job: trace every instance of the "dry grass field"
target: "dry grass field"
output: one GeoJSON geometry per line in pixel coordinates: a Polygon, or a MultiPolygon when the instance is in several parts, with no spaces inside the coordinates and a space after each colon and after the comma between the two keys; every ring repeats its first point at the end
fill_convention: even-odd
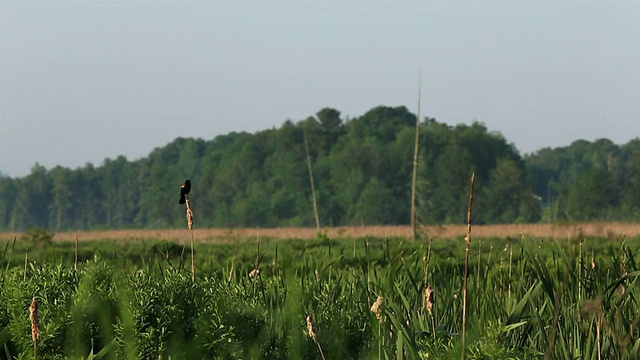
{"type": "MultiPolygon", "coordinates": [[[[603,237],[614,240],[623,238],[640,236],[640,223],[574,223],[558,225],[536,224],[484,225],[475,225],[472,229],[472,235],[477,238],[498,237],[517,237],[524,236],[536,238],[574,238],[580,235],[603,237]]],[[[243,228],[241,229],[194,229],[194,239],[200,242],[232,242],[255,238],[259,236],[265,239],[311,239],[317,237],[316,228],[243,228]]],[[[162,240],[184,242],[189,241],[189,230],[185,229],[132,230],[79,231],[75,232],[57,232],[53,241],[74,241],[77,235],[79,241],[92,240],[127,241],[162,240]]],[[[323,229],[330,238],[345,237],[363,237],[367,236],[384,237],[409,237],[411,233],[410,226],[354,226],[352,227],[340,227],[323,229]]],[[[443,225],[421,227],[422,232],[435,240],[440,239],[451,239],[462,238],[466,233],[466,225],[443,225]]],[[[0,232],[0,240],[12,240],[15,236],[20,237],[22,233],[0,232]]]]}

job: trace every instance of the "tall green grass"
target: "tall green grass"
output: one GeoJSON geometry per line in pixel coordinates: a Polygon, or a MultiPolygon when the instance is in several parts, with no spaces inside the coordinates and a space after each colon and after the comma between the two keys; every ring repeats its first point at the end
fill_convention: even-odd
{"type": "MultiPolygon", "coordinates": [[[[0,257],[0,358],[34,358],[29,307],[34,296],[37,300],[41,337],[36,345],[38,358],[165,359],[203,358],[326,359],[459,359],[463,353],[461,336],[466,242],[461,239],[414,242],[401,239],[332,239],[322,236],[312,241],[261,239],[259,248],[252,242],[218,245],[200,244],[195,252],[198,281],[192,281],[188,248],[167,242],[128,243],[80,242],[78,270],[74,271],[75,243],[56,243],[40,246],[19,241],[6,243],[0,257]],[[433,295],[432,315],[425,310],[423,295],[429,285],[433,295]],[[308,336],[307,315],[312,317],[316,338],[308,336]],[[380,296],[384,298],[380,312],[372,312],[372,306],[380,296]],[[29,245],[29,265],[25,277],[24,254],[29,245]],[[248,275],[259,266],[259,276],[248,275]]],[[[469,268],[465,357],[471,359],[640,359],[640,322],[638,254],[640,239],[629,239],[623,242],[589,238],[544,241],[524,238],[473,239],[469,268]]]]}

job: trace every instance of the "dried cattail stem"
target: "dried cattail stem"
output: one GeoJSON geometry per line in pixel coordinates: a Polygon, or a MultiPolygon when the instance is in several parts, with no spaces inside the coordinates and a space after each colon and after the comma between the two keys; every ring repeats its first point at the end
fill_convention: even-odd
{"type": "Polygon", "coordinates": [[[367,261],[367,294],[368,304],[370,301],[371,288],[370,259],[370,245],[368,235],[365,239],[365,246],[367,261]]]}
{"type": "Polygon", "coordinates": [[[467,228],[467,235],[465,238],[466,242],[470,244],[471,240],[471,231],[472,215],[473,205],[474,195],[475,177],[475,173],[476,172],[472,173],[471,184],[469,201],[468,212],[468,216],[467,221],[468,219],[467,228]]]}
{"type": "Polygon", "coordinates": [[[417,237],[417,192],[418,170],[420,146],[420,123],[421,87],[422,76],[420,75],[418,98],[418,105],[416,118],[415,137],[414,145],[413,164],[411,195],[411,217],[412,241],[415,241],[417,237]]]}
{"type": "Polygon", "coordinates": [[[424,270],[423,285],[424,283],[425,287],[429,280],[429,266],[431,254],[431,250],[433,239],[434,238],[430,237],[428,247],[426,251],[426,255],[423,259],[424,263],[424,270]]]}
{"type": "Polygon", "coordinates": [[[311,315],[308,315],[306,318],[306,322],[307,326],[308,334],[314,341],[315,342],[317,342],[317,336],[313,323],[311,315]]]}
{"type": "Polygon", "coordinates": [[[195,266],[195,257],[194,242],[193,231],[194,219],[193,212],[191,208],[190,201],[185,194],[185,198],[186,212],[187,222],[190,232],[191,256],[191,264],[192,278],[192,282],[195,282],[195,273],[196,275],[195,266]]]}
{"type": "Polygon", "coordinates": [[[314,327],[311,315],[307,315],[306,319],[306,323],[308,332],[308,334],[313,340],[317,345],[321,355],[322,359],[324,360],[325,358],[323,351],[317,337],[317,335],[315,327],[314,327]]]}
{"type": "Polygon", "coordinates": [[[476,282],[476,289],[478,290],[480,285],[481,269],[481,265],[482,245],[482,240],[480,239],[478,243],[477,271],[476,282]]]}
{"type": "Polygon", "coordinates": [[[601,360],[601,333],[602,321],[602,317],[600,314],[596,319],[596,327],[597,335],[596,333],[597,339],[597,348],[598,360],[601,360]]]}
{"type": "Polygon", "coordinates": [[[462,359],[465,360],[466,340],[467,309],[467,300],[469,268],[469,256],[471,241],[471,232],[472,214],[474,194],[475,178],[475,172],[472,173],[470,191],[467,224],[467,233],[465,238],[466,244],[465,267],[463,292],[462,337],[462,359]]]}
{"type": "Polygon", "coordinates": [[[508,247],[509,247],[507,243],[504,248],[500,260],[499,270],[500,274],[500,292],[502,295],[504,288],[504,275],[503,271],[504,259],[506,253],[507,255],[508,247]]]}
{"type": "Polygon", "coordinates": [[[315,216],[316,230],[319,235],[320,233],[320,222],[318,206],[317,198],[314,181],[314,177],[311,162],[311,158],[307,139],[306,132],[303,132],[304,143],[306,152],[306,156],[308,168],[310,182],[312,195],[314,215],[315,216]]]}
{"type": "Polygon", "coordinates": [[[493,252],[493,247],[491,244],[489,251],[487,260],[485,268],[485,273],[489,273],[491,263],[493,252]]]}
{"type": "Polygon", "coordinates": [[[379,295],[376,300],[372,305],[371,307],[371,311],[375,314],[377,319],[379,323],[383,323],[385,322],[384,311],[384,297],[381,295],[379,295]]]}

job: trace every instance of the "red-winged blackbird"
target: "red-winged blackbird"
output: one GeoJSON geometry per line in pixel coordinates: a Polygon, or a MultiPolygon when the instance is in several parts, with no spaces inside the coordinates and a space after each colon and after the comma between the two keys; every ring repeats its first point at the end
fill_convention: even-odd
{"type": "Polygon", "coordinates": [[[181,204],[185,204],[185,196],[189,194],[191,187],[191,183],[189,179],[187,179],[181,187],[180,197],[179,202],[181,204]]]}

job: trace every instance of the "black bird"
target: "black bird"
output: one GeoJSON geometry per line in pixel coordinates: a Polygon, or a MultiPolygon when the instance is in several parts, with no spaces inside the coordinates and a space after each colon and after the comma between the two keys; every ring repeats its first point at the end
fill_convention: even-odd
{"type": "Polygon", "coordinates": [[[181,187],[179,203],[181,204],[185,204],[185,200],[187,194],[188,195],[190,191],[191,187],[191,183],[189,179],[187,179],[183,184],[181,187]]]}

